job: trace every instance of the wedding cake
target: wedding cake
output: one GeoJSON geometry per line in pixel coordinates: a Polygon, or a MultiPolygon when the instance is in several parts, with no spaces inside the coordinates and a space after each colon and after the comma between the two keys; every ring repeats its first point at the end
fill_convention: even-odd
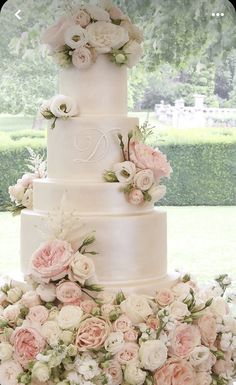
{"type": "MultiPolygon", "coordinates": [[[[44,34],[43,41],[49,43],[52,51],[60,42],[60,34],[66,29],[67,42],[71,55],[73,61],[59,71],[59,96],[42,108],[44,116],[53,109],[53,102],[60,111],[70,100],[71,104],[70,119],[57,119],[54,129],[48,128],[47,143],[47,157],[48,177],[44,179],[36,179],[33,183],[33,210],[23,210],[21,216],[21,258],[23,273],[27,272],[31,255],[43,241],[43,231],[49,215],[57,213],[63,200],[64,210],[79,218],[84,231],[95,230],[97,254],[94,260],[98,279],[101,284],[106,287],[145,292],[152,292],[155,288],[173,283],[174,276],[167,275],[167,234],[166,211],[154,208],[155,200],[163,195],[164,186],[160,186],[152,195],[149,200],[139,204],[139,198],[133,192],[133,198],[138,200],[137,204],[132,204],[121,191],[128,181],[108,183],[104,180],[104,171],[113,169],[118,163],[122,166],[118,135],[124,138],[139,126],[139,118],[127,117],[127,66],[135,65],[141,54],[141,32],[123,15],[114,15],[124,20],[118,25],[106,21],[107,12],[98,8],[88,8],[99,21],[92,22],[88,14],[80,13],[76,20],[71,17],[60,19],[59,23],[44,34]],[[88,23],[85,29],[80,26],[88,23]],[[94,50],[98,46],[95,58],[94,50]],[[111,47],[115,47],[112,52],[111,56],[111,47]]],[[[162,158],[156,168],[162,168],[162,158]]],[[[147,171],[151,165],[139,168],[147,171]]]]}

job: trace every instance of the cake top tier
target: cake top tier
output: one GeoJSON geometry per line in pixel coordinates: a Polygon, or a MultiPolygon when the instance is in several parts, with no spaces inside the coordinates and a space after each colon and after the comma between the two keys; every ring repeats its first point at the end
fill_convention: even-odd
{"type": "Polygon", "coordinates": [[[142,54],[142,49],[141,45],[143,38],[142,33],[137,26],[133,24],[128,16],[123,13],[121,9],[116,6],[109,0],[101,0],[98,5],[88,3],[78,6],[60,18],[57,23],[45,31],[42,36],[42,43],[48,44],[50,48],[50,53],[55,59],[58,64],[63,67],[69,67],[74,66],[80,70],[87,69],[95,63],[100,55],[106,55],[109,60],[118,66],[124,66],[133,67],[139,60],[142,54]]]}

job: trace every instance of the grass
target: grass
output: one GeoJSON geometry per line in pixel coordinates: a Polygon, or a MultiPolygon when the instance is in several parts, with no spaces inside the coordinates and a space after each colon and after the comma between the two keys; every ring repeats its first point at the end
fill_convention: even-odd
{"type": "MultiPolygon", "coordinates": [[[[166,207],[168,218],[168,252],[169,272],[177,268],[193,273],[201,282],[205,283],[212,279],[216,273],[229,273],[236,284],[236,266],[235,262],[236,252],[235,232],[236,224],[236,207],[166,207]]],[[[4,274],[9,274],[20,269],[19,254],[20,230],[20,220],[19,216],[14,218],[8,213],[0,213],[0,272],[4,274]]]]}

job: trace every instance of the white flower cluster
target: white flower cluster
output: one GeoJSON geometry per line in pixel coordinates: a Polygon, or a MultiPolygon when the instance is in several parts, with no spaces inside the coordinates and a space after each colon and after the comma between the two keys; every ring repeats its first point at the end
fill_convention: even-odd
{"type": "Polygon", "coordinates": [[[133,25],[128,16],[124,15],[121,9],[109,2],[101,1],[99,5],[86,4],[73,10],[71,14],[61,17],[57,23],[44,32],[42,38],[42,42],[49,45],[52,54],[56,59],[59,65],[64,66],[71,63],[76,67],[80,69],[86,69],[92,65],[100,54],[107,54],[110,60],[118,65],[122,65],[126,64],[130,68],[137,64],[142,54],[142,49],[141,44],[143,40],[143,35],[137,26],[133,25]]]}
{"type": "Polygon", "coordinates": [[[68,96],[67,96],[61,94],[57,95],[56,95],[49,100],[44,102],[40,107],[40,111],[44,118],[49,119],[53,119],[53,122],[51,126],[52,129],[55,128],[55,124],[57,119],[59,118],[66,119],[78,115],[78,108],[76,103],[74,99],[68,96]]]}
{"type": "Polygon", "coordinates": [[[42,156],[36,154],[32,149],[28,149],[30,156],[29,163],[27,166],[30,172],[26,172],[20,179],[18,179],[16,184],[9,187],[8,191],[10,196],[11,205],[7,208],[15,214],[20,213],[21,209],[26,208],[31,209],[33,202],[33,179],[46,178],[46,163],[42,156]]]}

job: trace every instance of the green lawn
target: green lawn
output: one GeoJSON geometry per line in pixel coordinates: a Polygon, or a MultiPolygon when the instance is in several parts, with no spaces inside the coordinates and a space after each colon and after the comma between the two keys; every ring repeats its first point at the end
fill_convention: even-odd
{"type": "MultiPolygon", "coordinates": [[[[215,274],[223,272],[229,273],[236,283],[236,265],[235,261],[236,251],[235,231],[236,225],[236,207],[204,207],[166,207],[168,218],[168,251],[169,271],[179,268],[185,271],[190,271],[199,279],[203,282],[209,281],[215,274]]],[[[20,217],[13,218],[9,213],[0,213],[0,246],[1,250],[0,267],[0,271],[5,274],[19,269],[19,251],[20,217]]]]}

